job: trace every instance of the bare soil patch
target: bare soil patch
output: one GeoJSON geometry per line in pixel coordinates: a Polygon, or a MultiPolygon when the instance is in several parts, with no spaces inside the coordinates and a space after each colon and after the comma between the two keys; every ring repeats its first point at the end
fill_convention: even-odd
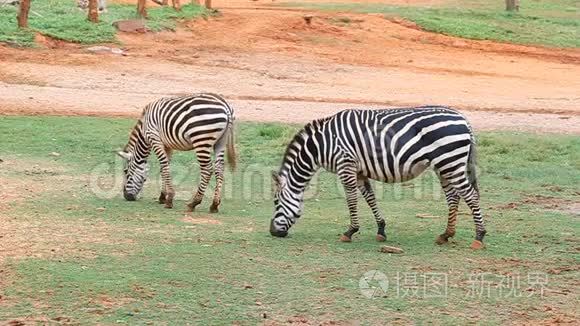
{"type": "Polygon", "coordinates": [[[519,201],[506,203],[506,204],[491,207],[491,209],[518,209],[522,205],[535,205],[540,206],[544,209],[552,211],[557,211],[567,213],[573,215],[580,215],[580,201],[576,201],[568,199],[558,198],[549,196],[539,195],[531,195],[519,201]]]}
{"type": "Polygon", "coordinates": [[[93,258],[95,253],[88,249],[91,245],[100,244],[129,244],[133,242],[129,240],[112,239],[111,234],[118,233],[119,229],[101,221],[91,221],[75,220],[75,224],[38,216],[28,217],[21,216],[15,217],[2,214],[0,225],[3,231],[1,237],[2,243],[0,247],[0,264],[7,259],[38,258],[49,259],[69,257],[76,258],[93,258]]]}
{"type": "Polygon", "coordinates": [[[278,8],[260,9],[269,1],[214,1],[215,7],[222,9],[222,16],[185,23],[175,32],[150,33],[144,35],[120,34],[127,57],[87,53],[82,46],[50,43],[45,49],[23,50],[0,46],[0,114],[34,114],[136,116],[147,102],[163,96],[208,91],[221,93],[235,104],[237,116],[244,120],[293,122],[304,122],[350,107],[404,106],[434,104],[454,106],[467,112],[477,129],[508,129],[561,132],[580,134],[580,98],[577,91],[580,87],[580,50],[554,49],[465,40],[422,31],[400,20],[386,20],[381,15],[336,14],[278,8]],[[339,17],[347,17],[351,23],[342,25],[335,22],[339,17]],[[305,14],[314,15],[309,26],[303,18],[305,14]]]}
{"type": "Polygon", "coordinates": [[[182,222],[190,224],[199,225],[220,225],[223,223],[222,222],[216,219],[210,218],[212,217],[197,216],[193,216],[188,214],[184,216],[181,220],[182,222]]]}
{"type": "Polygon", "coordinates": [[[123,298],[113,297],[106,295],[100,295],[89,301],[89,304],[93,306],[92,308],[88,309],[89,313],[100,315],[104,315],[109,313],[113,310],[131,303],[136,300],[133,298],[123,298]]]}
{"type": "Polygon", "coordinates": [[[31,161],[23,160],[13,157],[2,157],[0,176],[3,179],[0,183],[0,212],[7,209],[14,204],[33,198],[47,190],[60,190],[65,189],[67,184],[74,182],[71,177],[63,175],[65,171],[63,167],[48,161],[31,161]],[[26,176],[24,179],[22,175],[26,176]]]}
{"type": "MultiPolygon", "coordinates": [[[[31,212],[25,215],[14,211],[15,204],[30,200],[34,200],[47,192],[57,192],[66,191],[78,186],[78,177],[67,175],[64,168],[50,162],[38,162],[8,157],[3,158],[0,187],[0,266],[8,259],[17,259],[33,257],[38,258],[93,257],[94,253],[86,248],[94,244],[107,244],[132,243],[129,239],[114,239],[110,234],[117,234],[118,228],[101,221],[78,220],[72,223],[53,218],[50,214],[58,214],[58,212],[31,212]]],[[[62,207],[62,210],[74,210],[80,207],[62,207]]]]}
{"type": "Polygon", "coordinates": [[[580,203],[576,202],[577,203],[570,203],[566,205],[561,205],[563,206],[558,207],[558,210],[562,212],[580,217],[580,203]]]}

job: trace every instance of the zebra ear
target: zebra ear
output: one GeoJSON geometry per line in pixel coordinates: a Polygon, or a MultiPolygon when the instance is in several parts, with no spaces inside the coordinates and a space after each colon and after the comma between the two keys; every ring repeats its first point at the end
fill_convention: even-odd
{"type": "Polygon", "coordinates": [[[272,180],[277,187],[279,183],[279,176],[277,172],[273,170],[272,169],[271,174],[272,180]]]}
{"type": "Polygon", "coordinates": [[[282,184],[281,179],[277,171],[271,171],[271,173],[272,179],[276,188],[280,188],[282,184]]]}
{"type": "Polygon", "coordinates": [[[118,151],[117,154],[121,157],[126,160],[129,160],[131,155],[130,153],[123,151],[118,151]]]}
{"type": "Polygon", "coordinates": [[[275,171],[272,171],[272,177],[275,187],[278,189],[282,188],[285,184],[285,179],[279,175],[279,173],[275,171]]]}

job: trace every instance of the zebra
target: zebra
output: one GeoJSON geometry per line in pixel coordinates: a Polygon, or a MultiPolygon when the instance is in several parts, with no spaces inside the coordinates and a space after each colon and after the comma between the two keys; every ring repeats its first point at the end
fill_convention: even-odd
{"type": "Polygon", "coordinates": [[[287,147],[280,170],[271,172],[275,186],[274,197],[275,210],[270,225],[270,232],[273,236],[285,237],[291,227],[301,215],[303,210],[303,197],[306,186],[319,168],[323,168],[337,175],[345,190],[347,204],[350,215],[350,225],[339,240],[350,243],[353,234],[359,230],[357,206],[357,190],[360,192],[372,211],[378,227],[376,240],[386,241],[386,222],[377,205],[370,179],[390,183],[404,182],[416,177],[429,167],[433,168],[437,174],[446,197],[449,211],[446,231],[437,237],[436,242],[442,244],[455,235],[459,200],[463,198],[471,209],[476,229],[476,236],[471,248],[481,249],[486,232],[479,202],[479,193],[475,171],[475,140],[471,126],[463,115],[451,108],[440,106],[424,106],[420,107],[379,110],[344,110],[332,116],[310,122],[296,134],[287,147]]]}
{"type": "MultiPolygon", "coordinates": [[[[87,10],[89,7],[89,0],[77,0],[77,5],[79,9],[83,10],[87,10]]],[[[99,12],[106,12],[107,8],[106,0],[98,0],[97,3],[97,7],[99,12]]]]}
{"type": "Polygon", "coordinates": [[[210,93],[194,94],[196,95],[160,99],[149,104],[145,107],[140,118],[132,130],[127,145],[118,154],[125,160],[123,190],[124,198],[129,201],[134,201],[142,188],[147,176],[147,159],[152,149],[158,158],[161,166],[162,189],[158,201],[166,208],[172,208],[175,191],[172,184],[169,166],[173,150],[186,151],[193,150],[196,154],[200,167],[201,178],[197,191],[188,205],[188,211],[193,211],[201,202],[203,198],[214,168],[212,160],[212,149],[215,154],[215,173],[216,181],[214,197],[209,212],[216,213],[221,202],[221,191],[224,179],[224,153],[227,149],[228,162],[233,171],[236,164],[236,156],[234,144],[234,111],[230,106],[221,96],[210,93]]]}

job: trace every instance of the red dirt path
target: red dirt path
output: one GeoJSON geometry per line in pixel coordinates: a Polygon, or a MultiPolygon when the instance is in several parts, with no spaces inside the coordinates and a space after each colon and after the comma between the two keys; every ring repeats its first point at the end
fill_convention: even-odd
{"type": "Polygon", "coordinates": [[[331,113],[346,107],[391,106],[437,104],[454,106],[464,110],[478,129],[509,129],[550,131],[580,134],[580,49],[552,49],[466,40],[425,32],[405,21],[389,21],[378,15],[310,13],[315,16],[311,25],[305,23],[303,10],[261,9],[268,1],[237,1],[214,1],[216,7],[221,8],[222,16],[183,24],[176,32],[119,35],[128,56],[89,53],[81,46],[46,40],[47,49],[21,50],[0,46],[0,114],[136,115],[145,103],[160,96],[205,91],[219,92],[233,101],[240,119],[267,121],[302,122],[331,113]],[[336,17],[349,17],[351,24],[336,24],[336,17]]]}

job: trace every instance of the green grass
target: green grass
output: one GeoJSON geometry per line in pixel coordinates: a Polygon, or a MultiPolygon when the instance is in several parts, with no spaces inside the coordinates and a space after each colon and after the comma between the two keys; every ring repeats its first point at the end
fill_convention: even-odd
{"type": "Polygon", "coordinates": [[[270,197],[270,169],[277,169],[286,145],[298,127],[294,125],[243,123],[237,125],[238,172],[226,174],[226,191],[220,214],[208,215],[209,199],[190,219],[215,223],[193,224],[183,221],[185,204],[198,177],[192,153],[176,153],[172,168],[177,190],[175,209],[167,210],[152,201],[158,194],[158,163],[152,158],[150,177],[140,201],[124,202],[118,188],[112,188],[114,171],[119,172],[122,163],[113,152],[125,144],[133,119],[45,117],[0,117],[0,177],[11,201],[0,203],[3,228],[10,230],[2,240],[9,256],[0,263],[0,320],[25,319],[76,323],[179,324],[255,324],[264,321],[357,322],[373,325],[398,322],[466,324],[478,320],[486,323],[537,322],[555,317],[572,319],[578,306],[572,297],[577,295],[579,218],[563,210],[569,201],[579,202],[580,166],[580,140],[574,136],[543,135],[503,132],[479,133],[480,189],[489,233],[485,250],[475,252],[467,249],[474,235],[473,224],[463,204],[456,238],[449,245],[436,246],[433,239],[445,229],[446,204],[431,173],[404,185],[375,184],[382,210],[388,218],[388,244],[405,249],[404,255],[379,254],[379,244],[374,241],[375,226],[368,208],[361,202],[361,232],[349,245],[336,241],[348,223],[346,205],[334,175],[324,172],[313,182],[303,217],[286,239],[271,238],[267,230],[273,207],[270,197]],[[396,276],[418,277],[418,282],[429,273],[447,273],[449,294],[445,297],[406,296],[394,290],[396,276]],[[359,292],[359,279],[368,271],[379,270],[390,278],[391,286],[384,296],[368,299],[359,292]],[[493,284],[490,296],[469,298],[471,272],[487,272],[493,284]],[[548,275],[548,290],[543,297],[528,291],[528,272],[547,273],[554,269],[561,270],[548,275]],[[521,283],[516,296],[500,297],[498,282],[506,275],[520,275],[521,283]],[[99,179],[113,197],[97,196],[91,188],[99,179]],[[430,218],[416,218],[417,213],[439,216],[430,218]]]}
{"type": "Polygon", "coordinates": [[[505,12],[503,1],[480,0],[472,0],[459,3],[454,1],[448,1],[441,4],[427,7],[411,6],[397,6],[374,4],[295,3],[283,4],[289,6],[298,6],[331,11],[373,13],[382,13],[388,16],[399,16],[414,22],[424,30],[450,35],[479,40],[491,40],[521,44],[540,45],[551,47],[567,47],[576,48],[580,47],[580,8],[577,1],[571,0],[522,1],[520,11],[516,13],[505,12]]]}
{"type": "MultiPolygon", "coordinates": [[[[88,22],[86,12],[79,10],[76,5],[76,1],[68,0],[36,0],[32,3],[29,18],[30,30],[18,30],[16,21],[17,7],[13,6],[6,6],[0,7],[0,42],[6,42],[19,46],[34,46],[34,31],[54,38],[77,43],[90,44],[99,43],[116,42],[116,30],[112,23],[119,20],[136,18],[136,6],[124,4],[109,4],[107,13],[100,14],[100,22],[96,24],[88,22]]],[[[201,6],[185,4],[179,12],[169,7],[149,7],[148,12],[147,27],[154,31],[169,29],[174,29],[178,20],[191,19],[208,14],[207,10],[201,6]]]]}

